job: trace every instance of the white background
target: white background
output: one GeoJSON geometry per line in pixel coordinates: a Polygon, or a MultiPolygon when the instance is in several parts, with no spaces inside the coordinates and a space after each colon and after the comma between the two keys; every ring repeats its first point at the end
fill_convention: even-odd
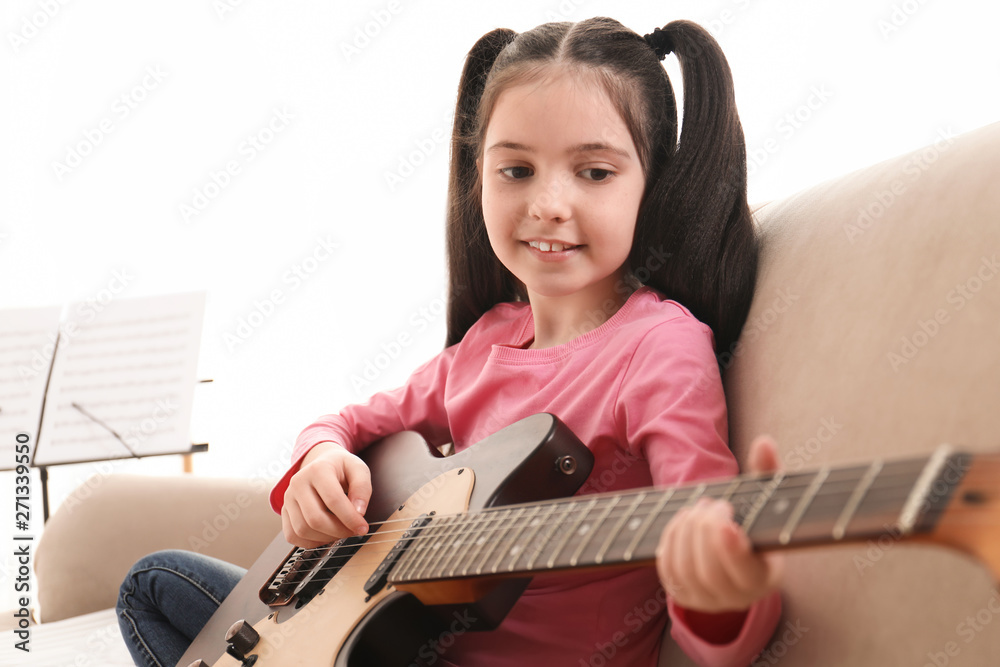
{"type": "MultiPolygon", "coordinates": [[[[902,0],[606,2],[602,1],[345,3],[212,0],[59,2],[6,0],[0,16],[0,137],[0,308],[53,305],[89,299],[124,298],[194,290],[209,292],[199,373],[215,383],[198,387],[192,438],[212,445],[194,460],[197,474],[274,477],[284,469],[295,434],[315,417],[397,384],[444,345],[444,216],[450,119],[465,53],[482,34],[498,26],[523,31],[546,21],[611,15],[641,34],[682,17],[710,28],[730,60],[749,153],[751,202],[766,201],[998,119],[1000,57],[995,46],[1000,7],[984,0],[902,0]],[[203,210],[185,220],[180,205],[194,206],[196,192],[213,195],[203,210]],[[219,189],[209,184],[232,160],[240,170],[219,189]],[[370,384],[351,383],[378,362],[370,384]],[[271,141],[252,150],[248,137],[271,141]],[[313,270],[296,283],[294,270],[313,270]],[[277,290],[281,303],[265,305],[277,290]],[[401,334],[410,344],[392,347],[401,334]]],[[[91,475],[115,470],[148,474],[179,474],[179,457],[55,468],[50,473],[53,505],[91,475]]],[[[8,540],[13,521],[12,474],[0,472],[1,609],[12,605],[8,540]]],[[[675,59],[665,61],[677,91],[682,85],[675,59]]],[[[34,477],[36,530],[41,530],[40,490],[34,477]]]]}

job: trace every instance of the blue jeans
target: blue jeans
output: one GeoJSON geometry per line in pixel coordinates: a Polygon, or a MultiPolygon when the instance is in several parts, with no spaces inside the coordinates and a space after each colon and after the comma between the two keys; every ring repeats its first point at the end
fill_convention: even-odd
{"type": "Polygon", "coordinates": [[[217,608],[245,574],[245,569],[204,555],[178,550],[165,550],[145,556],[132,566],[121,587],[117,607],[118,623],[134,662],[143,667],[174,667],[188,647],[217,608]]]}

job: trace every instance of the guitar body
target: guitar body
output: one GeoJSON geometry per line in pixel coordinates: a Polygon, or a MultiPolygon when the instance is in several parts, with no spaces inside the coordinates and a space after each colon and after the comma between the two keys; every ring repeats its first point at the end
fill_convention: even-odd
{"type": "Polygon", "coordinates": [[[593,466],[592,454],[554,415],[537,414],[519,421],[459,453],[445,458],[415,433],[400,433],[367,447],[362,455],[372,472],[373,494],[365,517],[371,526],[380,525],[324,586],[295,604],[273,607],[261,601],[261,590],[295,549],[279,534],[214,614],[177,665],[184,667],[199,659],[215,666],[241,666],[241,661],[227,654],[226,630],[237,620],[247,620],[261,636],[253,652],[258,667],[313,665],[352,667],[406,665],[412,662],[429,637],[436,637],[453,623],[456,615],[475,620],[469,630],[486,630],[498,625],[530,579],[519,578],[468,590],[469,603],[427,606],[388,585],[370,596],[363,586],[399,539],[400,528],[421,516],[459,514],[495,506],[552,499],[571,495],[584,483],[593,466]]]}

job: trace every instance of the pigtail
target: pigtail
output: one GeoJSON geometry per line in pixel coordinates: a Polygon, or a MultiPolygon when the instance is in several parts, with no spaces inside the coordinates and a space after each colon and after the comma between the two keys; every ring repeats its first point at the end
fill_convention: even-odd
{"type": "Polygon", "coordinates": [[[482,305],[516,300],[516,284],[492,251],[486,230],[481,205],[481,186],[477,168],[478,144],[476,139],[479,105],[487,78],[498,55],[518,34],[508,29],[497,29],[481,37],[468,54],[460,82],[452,136],[447,219],[447,249],[449,273],[447,328],[447,345],[455,344],[484,312],[482,305]]]}
{"type": "Polygon", "coordinates": [[[645,281],[686,306],[694,315],[713,329],[720,362],[731,353],[747,315],[755,287],[757,268],[758,241],[747,201],[747,174],[745,141],[736,108],[731,71],[718,43],[709,33],[693,22],[675,21],[662,28],[681,65],[684,104],[679,144],[654,146],[654,159],[630,260],[633,271],[640,272],[644,266],[650,278],[645,281]],[[670,257],[666,262],[649,262],[653,252],[670,257]]]}

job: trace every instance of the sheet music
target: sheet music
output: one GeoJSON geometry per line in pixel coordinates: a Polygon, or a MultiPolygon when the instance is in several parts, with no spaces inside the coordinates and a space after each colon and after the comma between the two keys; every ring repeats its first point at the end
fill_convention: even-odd
{"type": "Polygon", "coordinates": [[[61,336],[52,372],[34,464],[39,465],[190,451],[191,446],[189,430],[205,302],[204,292],[111,301],[97,314],[93,304],[71,304],[63,328],[66,333],[61,336]]]}
{"type": "Polygon", "coordinates": [[[31,438],[31,447],[35,445],[47,380],[58,330],[61,307],[0,310],[0,470],[9,470],[15,467],[15,437],[20,432],[27,432],[31,438]]]}

